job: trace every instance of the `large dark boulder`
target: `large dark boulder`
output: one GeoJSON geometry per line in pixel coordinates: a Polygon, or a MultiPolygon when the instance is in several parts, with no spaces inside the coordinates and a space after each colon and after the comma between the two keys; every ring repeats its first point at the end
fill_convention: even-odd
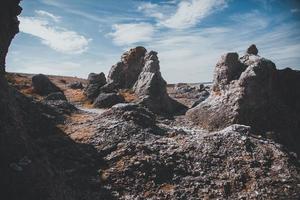
{"type": "Polygon", "coordinates": [[[116,104],[120,103],[124,103],[125,101],[123,97],[115,93],[101,93],[95,100],[93,105],[97,108],[109,108],[116,104]]]}
{"type": "Polygon", "coordinates": [[[101,91],[100,88],[106,84],[106,81],[105,74],[101,72],[100,74],[92,73],[89,74],[88,78],[88,82],[87,86],[84,91],[85,96],[86,95],[88,99],[92,101],[99,95],[101,91]]]}
{"type": "Polygon", "coordinates": [[[167,85],[166,81],[162,78],[160,70],[159,61],[156,52],[150,51],[145,55],[144,62],[145,64],[143,70],[139,76],[138,79],[133,88],[134,91],[140,99],[140,103],[146,107],[153,112],[158,114],[162,114],[173,115],[177,113],[185,111],[186,107],[168,96],[166,87],[167,85]]]}
{"type": "Polygon", "coordinates": [[[300,96],[299,94],[300,86],[299,82],[300,78],[299,72],[291,70],[277,70],[274,63],[257,55],[247,54],[239,59],[236,53],[230,53],[223,56],[216,66],[212,90],[210,96],[204,101],[194,108],[187,112],[187,116],[196,124],[204,128],[211,130],[218,130],[232,124],[238,123],[248,125],[257,133],[263,134],[267,132],[272,132],[274,136],[280,142],[284,144],[292,150],[300,153],[299,143],[300,139],[299,130],[300,132],[300,115],[299,108],[300,96]]]}
{"type": "Polygon", "coordinates": [[[50,80],[47,76],[42,74],[37,74],[39,75],[34,75],[32,78],[32,84],[34,91],[38,94],[43,96],[52,93],[58,92],[62,92],[60,88],[59,88],[53,83],[50,80]]]}
{"type": "Polygon", "coordinates": [[[0,4],[0,74],[2,74],[5,70],[5,59],[11,42],[14,37],[19,31],[19,26],[18,28],[19,22],[17,16],[21,13],[22,9],[19,5],[20,1],[21,0],[2,0],[0,4]]]}

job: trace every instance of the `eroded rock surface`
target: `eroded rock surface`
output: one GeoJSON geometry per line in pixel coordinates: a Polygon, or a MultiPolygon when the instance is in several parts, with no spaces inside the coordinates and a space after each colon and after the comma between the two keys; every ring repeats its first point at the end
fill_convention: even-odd
{"type": "Polygon", "coordinates": [[[144,66],[144,57],[146,53],[147,50],[143,47],[137,47],[132,49],[131,49],[123,54],[121,58],[121,62],[118,62],[116,65],[112,66],[107,79],[108,84],[113,88],[121,88],[119,89],[128,88],[132,88],[136,81],[144,66]]]}
{"type": "Polygon", "coordinates": [[[19,26],[18,28],[19,22],[17,16],[21,13],[22,9],[19,5],[20,1],[21,0],[2,0],[0,4],[0,47],[1,51],[0,52],[0,73],[3,73],[5,70],[5,60],[7,52],[11,42],[14,37],[19,31],[19,26]]]}
{"type": "Polygon", "coordinates": [[[216,66],[211,94],[207,99],[194,108],[188,111],[187,116],[195,123],[202,127],[212,130],[217,130],[225,127],[231,124],[237,123],[251,126],[254,131],[263,134],[268,131],[272,131],[274,135],[279,141],[288,146],[291,150],[300,152],[298,145],[300,141],[300,118],[299,105],[300,99],[299,90],[300,86],[299,82],[300,78],[298,71],[288,70],[277,70],[274,63],[257,55],[253,54],[247,54],[239,59],[237,53],[228,53],[223,56],[216,66]],[[288,96],[286,92],[287,90],[291,92],[288,96]]]}
{"type": "Polygon", "coordinates": [[[143,69],[139,76],[137,81],[133,87],[134,92],[138,95],[141,100],[140,103],[148,108],[155,113],[164,113],[172,115],[181,111],[185,111],[186,107],[173,99],[169,97],[166,87],[167,83],[162,77],[160,71],[159,61],[156,52],[150,50],[145,56],[144,60],[145,64],[143,69]]]}

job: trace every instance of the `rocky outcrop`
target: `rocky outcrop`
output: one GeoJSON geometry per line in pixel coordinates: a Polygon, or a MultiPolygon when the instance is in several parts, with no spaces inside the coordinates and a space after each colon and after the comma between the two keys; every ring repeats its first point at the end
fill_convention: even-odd
{"type": "Polygon", "coordinates": [[[105,75],[104,73],[97,74],[93,73],[90,73],[88,77],[88,83],[86,88],[85,89],[84,93],[87,97],[88,99],[92,101],[99,95],[101,91],[100,88],[106,84],[106,80],[105,75]]]}
{"type": "Polygon", "coordinates": [[[19,5],[20,1],[21,0],[2,0],[0,4],[0,73],[3,73],[5,70],[5,60],[7,52],[11,42],[15,35],[15,34],[19,32],[19,27],[18,29],[19,22],[17,18],[17,16],[21,13],[22,9],[19,5]]]}
{"type": "Polygon", "coordinates": [[[210,130],[217,130],[225,127],[231,124],[237,123],[251,126],[254,131],[261,134],[271,131],[280,142],[287,145],[291,149],[300,153],[300,150],[297,144],[300,142],[300,119],[299,104],[300,100],[299,92],[291,92],[300,90],[299,79],[300,79],[299,72],[290,70],[277,70],[274,63],[257,55],[255,51],[248,51],[247,54],[239,59],[237,53],[228,53],[223,56],[216,66],[211,94],[207,99],[194,108],[188,111],[187,116],[195,123],[210,130]],[[287,90],[292,93],[287,95],[287,90]]]}
{"type": "Polygon", "coordinates": [[[123,97],[115,93],[101,93],[95,100],[93,106],[97,108],[109,108],[116,104],[120,103],[124,103],[125,101],[123,97]]]}
{"type": "Polygon", "coordinates": [[[283,147],[273,141],[257,137],[251,134],[250,127],[239,125],[233,125],[217,132],[204,134],[188,134],[181,130],[167,130],[156,127],[155,118],[148,112],[141,107],[133,104],[119,104],[97,118],[97,129],[87,141],[107,155],[103,158],[107,161],[108,166],[99,170],[100,180],[105,187],[110,188],[114,198],[119,199],[204,199],[252,199],[297,199],[300,191],[298,186],[299,176],[296,158],[285,151],[283,147]],[[145,122],[151,122],[146,127],[145,122]]]}
{"type": "Polygon", "coordinates": [[[72,89],[83,89],[84,88],[82,83],[80,82],[75,82],[68,84],[68,87],[72,89]]]}
{"type": "Polygon", "coordinates": [[[34,92],[40,95],[44,96],[49,94],[58,92],[62,92],[60,88],[59,88],[53,83],[50,80],[47,76],[42,74],[37,74],[39,75],[34,75],[32,78],[32,85],[34,92]]]}
{"type": "Polygon", "coordinates": [[[134,91],[141,100],[140,103],[155,113],[162,114],[160,113],[168,114],[172,115],[181,111],[185,111],[186,107],[168,96],[166,88],[167,83],[162,77],[160,71],[159,61],[156,52],[150,51],[145,55],[144,62],[145,64],[143,69],[138,78],[138,79],[133,87],[134,91]]]}
{"type": "Polygon", "coordinates": [[[121,58],[121,62],[118,62],[116,65],[112,66],[107,79],[108,84],[113,88],[117,88],[121,89],[126,88],[132,88],[136,81],[144,66],[144,57],[146,53],[147,50],[143,47],[137,47],[132,49],[131,49],[123,54],[121,58]]]}

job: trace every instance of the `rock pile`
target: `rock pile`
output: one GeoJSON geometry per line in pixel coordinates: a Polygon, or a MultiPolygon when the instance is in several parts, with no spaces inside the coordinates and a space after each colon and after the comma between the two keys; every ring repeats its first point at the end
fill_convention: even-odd
{"type": "Polygon", "coordinates": [[[300,86],[299,82],[300,78],[300,72],[289,70],[277,70],[274,63],[257,55],[256,47],[252,45],[248,50],[246,55],[239,59],[237,53],[230,53],[223,55],[221,59],[217,64],[215,70],[212,91],[209,97],[204,101],[194,108],[188,111],[187,116],[195,123],[210,130],[217,130],[225,127],[231,124],[237,123],[251,126],[255,132],[262,134],[271,130],[280,141],[299,153],[300,150],[297,144],[300,142],[300,117],[299,107],[300,97],[299,92],[300,86]],[[287,95],[287,90],[292,93],[287,95]]]}

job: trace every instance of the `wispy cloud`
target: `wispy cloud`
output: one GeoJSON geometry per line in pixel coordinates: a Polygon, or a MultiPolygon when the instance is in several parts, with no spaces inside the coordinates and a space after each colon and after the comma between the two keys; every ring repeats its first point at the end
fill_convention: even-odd
{"type": "Polygon", "coordinates": [[[300,12],[300,9],[296,8],[289,10],[293,13],[296,13],[300,12]]]}
{"type": "Polygon", "coordinates": [[[115,44],[120,45],[132,45],[141,42],[146,42],[151,40],[154,33],[154,28],[151,24],[147,23],[133,23],[129,24],[117,24],[113,25],[113,32],[108,34],[108,36],[112,37],[113,40],[115,44]]]}
{"type": "Polygon", "coordinates": [[[156,18],[159,24],[169,28],[178,29],[182,29],[189,28],[194,26],[206,17],[218,10],[224,9],[227,5],[227,0],[187,0],[185,1],[181,1],[177,6],[177,7],[164,4],[165,5],[161,5],[149,3],[144,3],[138,7],[138,10],[143,12],[146,15],[156,18]],[[175,10],[175,12],[171,13],[172,10],[175,10]],[[166,11],[170,12],[167,14],[163,14],[167,12],[166,11]]]}
{"type": "Polygon", "coordinates": [[[51,13],[48,12],[43,10],[35,10],[35,12],[38,16],[43,17],[47,17],[55,21],[55,22],[59,22],[61,18],[60,16],[56,16],[51,13]]]}
{"type": "Polygon", "coordinates": [[[85,37],[74,31],[72,31],[62,27],[56,26],[55,23],[59,21],[60,17],[54,15],[48,12],[39,10],[35,12],[39,15],[38,16],[32,17],[19,17],[20,21],[20,31],[34,36],[40,38],[42,43],[59,52],[63,53],[74,54],[78,54],[82,53],[86,51],[88,47],[88,43],[92,40],[85,37]],[[48,19],[51,17],[52,21],[48,19]],[[53,25],[52,20],[54,23],[53,25]]]}

